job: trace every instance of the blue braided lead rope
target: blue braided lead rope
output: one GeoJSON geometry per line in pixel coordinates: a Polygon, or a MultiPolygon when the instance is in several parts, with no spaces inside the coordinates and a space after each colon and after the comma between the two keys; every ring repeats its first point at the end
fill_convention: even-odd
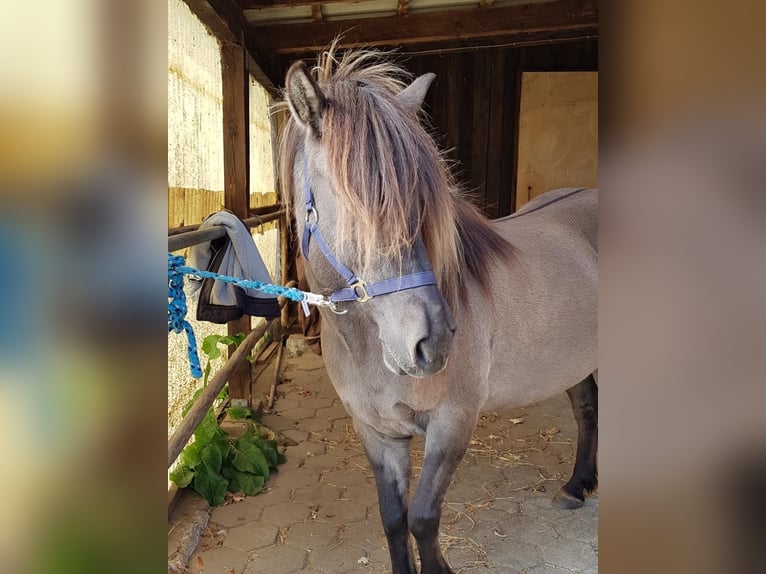
{"type": "Polygon", "coordinates": [[[255,289],[267,294],[286,298],[298,302],[302,301],[305,297],[305,293],[299,289],[284,287],[253,280],[247,280],[219,274],[213,272],[200,270],[179,264],[176,268],[177,273],[213,279],[248,289],[255,289]]]}
{"type": "Polygon", "coordinates": [[[186,297],[183,287],[183,274],[178,270],[184,262],[183,257],[168,254],[168,332],[180,333],[184,331],[187,337],[187,353],[192,377],[197,378],[203,377],[197,349],[196,339],[192,326],[186,319],[187,308],[186,297]]]}
{"type": "Polygon", "coordinates": [[[270,284],[253,280],[247,280],[185,266],[183,257],[168,253],[168,332],[186,333],[188,345],[187,350],[192,376],[199,379],[202,375],[197,349],[196,340],[192,326],[186,319],[187,308],[186,297],[183,287],[183,275],[192,275],[204,278],[209,278],[239,286],[248,289],[255,289],[270,295],[284,297],[293,301],[332,307],[333,305],[322,296],[292,288],[270,284]]]}

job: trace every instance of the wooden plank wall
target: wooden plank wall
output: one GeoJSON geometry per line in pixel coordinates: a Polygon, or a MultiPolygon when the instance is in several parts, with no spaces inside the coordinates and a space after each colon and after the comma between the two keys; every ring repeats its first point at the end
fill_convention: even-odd
{"type": "Polygon", "coordinates": [[[580,71],[597,70],[597,39],[519,48],[508,47],[484,48],[469,51],[407,55],[403,64],[415,74],[434,72],[437,77],[426,99],[425,110],[430,115],[434,133],[441,147],[450,150],[448,154],[461,184],[472,193],[477,203],[489,217],[495,218],[510,214],[515,207],[516,154],[521,72],[526,71],[580,71]]]}

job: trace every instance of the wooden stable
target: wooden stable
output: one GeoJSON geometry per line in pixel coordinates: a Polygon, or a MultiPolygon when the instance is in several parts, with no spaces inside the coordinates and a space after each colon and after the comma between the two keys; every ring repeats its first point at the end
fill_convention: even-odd
{"type": "MultiPolygon", "coordinates": [[[[598,96],[593,90],[598,57],[598,9],[596,0],[556,0],[528,2],[513,0],[361,0],[354,2],[339,0],[183,0],[193,12],[221,42],[224,149],[224,206],[244,220],[254,214],[249,201],[250,163],[248,125],[248,92],[250,75],[278,99],[287,67],[298,59],[313,61],[318,53],[339,36],[339,48],[370,47],[398,50],[400,60],[414,75],[433,71],[437,77],[425,102],[434,133],[454,164],[459,179],[490,218],[508,215],[529,198],[543,191],[548,181],[561,181],[548,175],[545,162],[554,163],[559,174],[574,175],[567,186],[596,186],[597,142],[593,125],[579,126],[593,135],[561,147],[553,140],[546,156],[535,153],[536,134],[571,134],[568,117],[594,124],[598,96]],[[570,90],[573,81],[551,80],[549,91],[528,89],[528,73],[580,74],[576,86],[587,84],[592,88],[570,90]],[[524,109],[558,109],[552,116],[558,124],[546,123],[545,114],[525,117],[524,109]],[[568,161],[578,168],[569,170],[568,161]]],[[[250,402],[250,381],[247,362],[234,368],[230,381],[230,397],[250,402]]],[[[229,333],[250,332],[249,317],[228,325],[229,333]]],[[[280,280],[287,282],[290,256],[283,248],[280,280]]],[[[259,207],[259,215],[278,212],[280,205],[259,207]]],[[[286,220],[281,219],[282,237],[286,245],[286,220]]],[[[272,132],[278,131],[278,118],[273,119],[272,132]]]]}
{"type": "MultiPolygon", "coordinates": [[[[398,50],[405,65],[414,75],[430,71],[438,75],[426,99],[426,110],[432,119],[434,132],[443,148],[448,149],[460,179],[489,217],[499,217],[512,213],[517,206],[519,131],[523,75],[535,72],[596,72],[598,64],[598,9],[596,0],[513,1],[417,0],[362,0],[358,2],[293,0],[185,0],[195,13],[220,37],[239,44],[249,71],[276,95],[290,64],[298,58],[313,62],[317,53],[339,36],[339,47],[373,47],[398,50]]],[[[581,173],[569,185],[596,186],[596,136],[585,149],[593,158],[590,174],[581,173]]],[[[544,191],[540,188],[524,194],[524,198],[544,191]]],[[[598,101],[584,102],[584,106],[593,107],[598,101]]]]}

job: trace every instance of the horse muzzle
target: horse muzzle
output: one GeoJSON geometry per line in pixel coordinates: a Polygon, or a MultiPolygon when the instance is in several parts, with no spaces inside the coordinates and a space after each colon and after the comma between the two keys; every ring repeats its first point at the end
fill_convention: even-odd
{"type": "Polygon", "coordinates": [[[394,374],[400,376],[408,376],[416,378],[421,378],[438,374],[445,370],[448,364],[449,355],[443,355],[431,360],[422,360],[409,364],[405,361],[399,359],[384,345],[383,355],[384,363],[389,370],[394,374]]]}
{"type": "Polygon", "coordinates": [[[415,314],[411,311],[405,314],[405,318],[399,325],[389,325],[387,329],[381,329],[381,337],[384,363],[391,372],[397,375],[405,375],[418,378],[437,374],[446,368],[452,345],[455,329],[446,306],[439,305],[429,308],[420,308],[415,314]]]}

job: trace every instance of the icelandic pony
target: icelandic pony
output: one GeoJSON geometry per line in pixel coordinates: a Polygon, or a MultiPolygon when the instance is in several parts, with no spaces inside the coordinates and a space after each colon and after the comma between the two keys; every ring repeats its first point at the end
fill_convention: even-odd
{"type": "Polygon", "coordinates": [[[442,503],[450,481],[467,448],[481,409],[523,406],[567,390],[579,427],[574,475],[556,496],[560,505],[571,508],[582,504],[585,492],[596,487],[597,389],[593,374],[597,368],[597,190],[558,190],[540,196],[511,217],[489,222],[460,193],[432,139],[417,116],[434,74],[427,74],[406,85],[404,71],[371,51],[349,51],[340,60],[332,49],[322,54],[313,73],[300,61],[291,66],[286,79],[286,104],[290,111],[280,145],[280,180],[295,219],[311,290],[335,297],[335,309],[322,308],[322,348],[328,373],[355,426],[374,473],[394,574],[414,574],[416,569],[410,547],[410,533],[415,537],[424,574],[452,573],[437,544],[442,503]],[[413,435],[425,435],[425,459],[414,495],[409,502],[410,444],[413,435]]]}

